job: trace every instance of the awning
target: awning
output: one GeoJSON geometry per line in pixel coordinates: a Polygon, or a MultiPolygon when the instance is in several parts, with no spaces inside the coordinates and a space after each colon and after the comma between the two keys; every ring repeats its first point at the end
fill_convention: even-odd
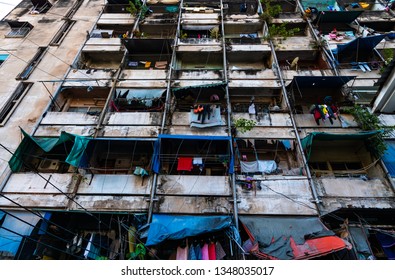
{"type": "Polygon", "coordinates": [[[32,29],[34,27],[28,22],[24,22],[8,20],[6,22],[9,24],[10,28],[28,28],[32,29]]]}
{"type": "Polygon", "coordinates": [[[369,53],[388,35],[386,34],[379,34],[381,35],[377,35],[365,37],[359,37],[346,44],[341,44],[337,45],[337,49],[331,51],[335,54],[346,53],[344,52],[354,53],[358,51],[360,53],[369,53]]]}
{"type": "Polygon", "coordinates": [[[327,23],[352,23],[356,18],[364,12],[362,11],[321,11],[317,16],[313,22],[314,24],[327,23]]]}
{"type": "Polygon", "coordinates": [[[166,240],[176,240],[208,233],[224,230],[232,226],[232,220],[230,216],[185,216],[167,215],[157,214],[153,216],[152,221],[149,228],[147,240],[145,245],[150,246],[158,244],[166,240]]]}
{"type": "Polygon", "coordinates": [[[357,258],[361,260],[365,260],[370,259],[368,258],[372,256],[367,238],[368,235],[369,237],[369,233],[366,229],[359,227],[353,226],[349,226],[349,232],[353,241],[354,246],[355,244],[355,249],[357,253],[357,258]]]}
{"type": "Polygon", "coordinates": [[[18,172],[23,165],[24,157],[25,154],[29,154],[33,150],[37,148],[37,147],[41,149],[45,152],[49,152],[56,146],[64,143],[68,141],[72,141],[74,143],[72,149],[69,153],[65,161],[71,165],[78,167],[82,157],[84,153],[91,138],[72,134],[62,131],[60,136],[56,138],[38,138],[31,136],[21,129],[24,136],[24,138],[11,158],[9,162],[9,166],[13,172],[18,172]]]}
{"type": "Polygon", "coordinates": [[[239,216],[245,230],[254,244],[257,242],[258,248],[254,246],[251,253],[260,258],[289,260],[292,259],[309,259],[327,254],[347,248],[349,249],[349,244],[340,238],[336,237],[334,233],[326,228],[318,218],[314,217],[273,217],[251,216],[239,216]]]}
{"type": "Polygon", "coordinates": [[[387,149],[382,158],[383,161],[385,165],[388,170],[389,174],[393,177],[395,177],[395,141],[386,141],[387,147],[387,149]]]}
{"type": "Polygon", "coordinates": [[[365,131],[356,133],[348,134],[334,134],[322,132],[313,132],[308,135],[302,139],[301,140],[302,148],[306,151],[307,159],[311,158],[310,157],[313,140],[335,141],[344,140],[365,140],[377,134],[382,132],[381,130],[378,130],[374,131],[365,131]]]}
{"type": "Polygon", "coordinates": [[[115,99],[119,99],[123,98],[127,100],[128,102],[135,101],[140,101],[144,103],[146,107],[151,107],[154,100],[156,100],[162,98],[164,93],[166,92],[166,89],[134,89],[131,88],[127,89],[116,89],[115,98],[115,99]]]}
{"type": "Polygon", "coordinates": [[[325,88],[339,88],[341,87],[350,81],[356,78],[356,76],[295,76],[292,81],[291,85],[296,86],[299,88],[318,88],[316,89],[325,88]]]}
{"type": "Polygon", "coordinates": [[[15,256],[22,240],[23,236],[29,236],[34,228],[28,224],[36,225],[40,219],[40,217],[28,212],[8,211],[13,215],[26,222],[23,222],[15,218],[10,215],[6,215],[5,219],[3,223],[0,228],[0,252],[5,252],[11,256],[15,256]],[[13,231],[17,233],[9,232],[13,231]]]}
{"type": "Polygon", "coordinates": [[[127,49],[130,55],[137,54],[159,54],[163,55],[172,53],[171,52],[171,46],[173,43],[173,39],[122,39],[121,41],[127,49]]]}

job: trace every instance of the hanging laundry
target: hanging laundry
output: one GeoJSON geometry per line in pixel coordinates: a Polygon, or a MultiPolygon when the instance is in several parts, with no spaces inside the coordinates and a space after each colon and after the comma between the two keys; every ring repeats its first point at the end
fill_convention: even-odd
{"type": "Polygon", "coordinates": [[[202,259],[203,260],[209,260],[209,248],[207,243],[205,243],[201,249],[202,259]]]}
{"type": "Polygon", "coordinates": [[[216,259],[218,260],[222,260],[226,255],[226,254],[221,244],[217,241],[215,244],[216,254],[216,259]]]}
{"type": "Polygon", "coordinates": [[[198,244],[194,247],[196,259],[198,260],[202,260],[202,255],[201,246],[198,244]]]}
{"type": "Polygon", "coordinates": [[[179,246],[177,248],[176,259],[179,260],[187,260],[188,258],[188,246],[186,246],[183,248],[179,246]]]}
{"type": "Polygon", "coordinates": [[[177,171],[191,171],[193,167],[192,160],[193,162],[193,158],[191,157],[180,157],[179,159],[178,157],[178,162],[177,171]]]}
{"type": "Polygon", "coordinates": [[[200,157],[194,157],[193,160],[193,165],[202,165],[203,163],[203,159],[200,157]]]}
{"type": "Polygon", "coordinates": [[[192,244],[189,249],[188,254],[188,260],[197,260],[196,252],[195,251],[195,247],[192,245],[194,244],[192,244]]]}
{"type": "Polygon", "coordinates": [[[144,176],[148,176],[149,174],[144,168],[140,167],[137,166],[135,169],[134,173],[132,174],[143,177],[144,176]]]}
{"type": "Polygon", "coordinates": [[[249,105],[248,112],[250,115],[255,115],[256,113],[255,105],[256,104],[252,103],[249,105]]]}
{"type": "Polygon", "coordinates": [[[136,61],[129,61],[128,64],[129,67],[137,67],[138,66],[138,62],[136,61]]]}
{"type": "Polygon", "coordinates": [[[145,64],[145,68],[149,68],[151,66],[151,62],[146,62],[145,64]]]}
{"type": "Polygon", "coordinates": [[[216,260],[216,247],[214,242],[211,242],[208,246],[208,250],[209,260],[216,260]]]}

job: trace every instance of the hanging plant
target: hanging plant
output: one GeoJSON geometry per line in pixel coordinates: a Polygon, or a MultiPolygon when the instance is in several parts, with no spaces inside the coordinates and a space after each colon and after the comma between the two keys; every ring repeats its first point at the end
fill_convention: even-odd
{"type": "Polygon", "coordinates": [[[235,128],[241,133],[244,133],[253,129],[253,127],[256,125],[256,121],[248,119],[242,118],[235,120],[234,123],[235,128]]]}
{"type": "Polygon", "coordinates": [[[367,142],[368,147],[377,158],[381,158],[387,149],[387,145],[385,139],[387,137],[392,133],[394,127],[386,127],[382,125],[377,115],[373,114],[366,108],[362,106],[355,105],[354,107],[346,108],[343,109],[344,112],[353,115],[354,119],[358,124],[362,130],[367,131],[380,131],[370,138],[367,142]]]}

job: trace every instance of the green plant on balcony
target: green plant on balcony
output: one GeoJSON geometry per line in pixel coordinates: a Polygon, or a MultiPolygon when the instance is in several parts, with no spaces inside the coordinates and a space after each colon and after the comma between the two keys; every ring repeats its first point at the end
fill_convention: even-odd
{"type": "Polygon", "coordinates": [[[282,10],[281,6],[277,4],[276,5],[272,5],[271,2],[271,0],[261,0],[262,8],[263,6],[263,11],[261,15],[260,14],[260,18],[268,23],[271,23],[272,19],[278,17],[282,10]]]}
{"type": "Polygon", "coordinates": [[[217,27],[212,28],[210,31],[210,38],[215,39],[219,40],[218,39],[220,34],[218,25],[217,27]]]}
{"type": "Polygon", "coordinates": [[[256,124],[256,121],[248,119],[243,118],[239,118],[239,119],[233,121],[234,126],[238,132],[243,133],[244,133],[253,129],[253,128],[256,124]]]}
{"type": "Polygon", "coordinates": [[[268,33],[265,39],[270,39],[270,40],[275,38],[284,39],[284,40],[288,37],[295,35],[295,33],[299,32],[301,30],[298,28],[290,28],[292,29],[287,28],[287,24],[285,23],[281,23],[280,25],[276,25],[274,24],[270,25],[268,29],[268,33]]]}
{"type": "Polygon", "coordinates": [[[362,130],[367,131],[380,131],[370,138],[367,142],[368,147],[371,152],[378,158],[379,158],[383,155],[387,148],[385,140],[393,130],[393,127],[386,127],[382,125],[377,115],[370,112],[365,106],[355,105],[352,107],[343,108],[342,111],[351,114],[362,130]]]}

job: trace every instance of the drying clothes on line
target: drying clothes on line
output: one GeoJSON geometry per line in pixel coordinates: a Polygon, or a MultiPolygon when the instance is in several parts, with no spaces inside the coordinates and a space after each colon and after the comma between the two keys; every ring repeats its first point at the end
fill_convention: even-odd
{"type": "Polygon", "coordinates": [[[273,160],[257,160],[259,161],[254,161],[250,162],[242,161],[240,162],[241,170],[242,173],[264,173],[269,174],[273,172],[277,169],[277,165],[275,161],[273,160]]]}
{"type": "Polygon", "coordinates": [[[253,103],[251,103],[248,109],[248,113],[251,115],[255,115],[256,113],[255,104],[253,103]]]}
{"type": "Polygon", "coordinates": [[[188,260],[197,260],[197,258],[195,248],[193,245],[191,245],[188,252],[188,260]]]}
{"type": "Polygon", "coordinates": [[[209,248],[208,244],[204,244],[202,248],[201,247],[202,257],[201,259],[204,260],[209,260],[209,248]]]}
{"type": "Polygon", "coordinates": [[[320,124],[320,120],[324,121],[328,119],[329,119],[330,123],[333,124],[333,119],[337,119],[338,110],[336,106],[334,105],[318,104],[314,104],[310,109],[310,113],[312,113],[316,123],[318,125],[320,124]]]}
{"type": "Polygon", "coordinates": [[[219,260],[223,259],[226,255],[226,254],[221,244],[217,241],[215,244],[215,247],[216,259],[219,260]]]}
{"type": "Polygon", "coordinates": [[[202,165],[203,163],[203,159],[200,157],[194,157],[193,160],[193,165],[202,165]]]}
{"type": "Polygon", "coordinates": [[[193,167],[192,160],[193,162],[193,158],[191,157],[180,157],[179,159],[178,157],[178,162],[177,171],[191,171],[193,167]]]}
{"type": "Polygon", "coordinates": [[[138,65],[138,61],[129,61],[128,64],[129,67],[137,67],[138,65]]]}
{"type": "Polygon", "coordinates": [[[209,260],[216,260],[216,247],[215,243],[211,242],[208,246],[208,250],[209,260]]]}
{"type": "Polygon", "coordinates": [[[140,167],[136,167],[134,173],[132,174],[139,176],[148,176],[149,174],[144,168],[140,167]]]}
{"type": "Polygon", "coordinates": [[[188,258],[188,246],[187,246],[183,248],[179,246],[177,248],[176,259],[179,260],[187,260],[188,258]]]}

